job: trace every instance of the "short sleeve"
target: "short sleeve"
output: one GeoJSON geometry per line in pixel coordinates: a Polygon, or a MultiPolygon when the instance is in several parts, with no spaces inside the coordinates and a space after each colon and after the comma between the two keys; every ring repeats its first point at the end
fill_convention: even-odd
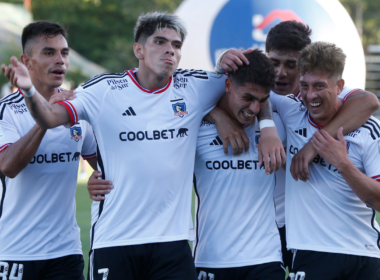
{"type": "Polygon", "coordinates": [[[90,159],[96,157],[96,146],[97,146],[95,138],[92,127],[90,126],[88,122],[84,121],[82,121],[83,125],[86,129],[85,130],[86,132],[84,136],[83,144],[81,154],[84,160],[85,159],[90,159]]]}
{"type": "Polygon", "coordinates": [[[214,72],[202,71],[208,75],[204,75],[205,78],[198,78],[194,77],[196,87],[195,89],[198,95],[203,111],[203,116],[207,115],[215,106],[223,96],[225,92],[225,82],[227,75],[214,72]]]}
{"type": "Polygon", "coordinates": [[[7,147],[19,140],[21,136],[17,130],[12,119],[9,114],[9,112],[5,107],[5,112],[4,112],[2,117],[0,120],[0,152],[4,151],[7,147]]]}
{"type": "Polygon", "coordinates": [[[363,142],[363,164],[366,175],[380,182],[380,137],[377,137],[377,135],[374,131],[375,127],[378,131],[379,132],[380,131],[380,127],[377,121],[372,123],[376,126],[373,128],[373,133],[369,133],[371,134],[370,139],[366,138],[363,142]],[[376,139],[371,138],[373,135],[376,139]]]}
{"type": "Polygon", "coordinates": [[[65,107],[69,114],[70,118],[70,126],[72,126],[80,120],[85,120],[90,123],[94,123],[98,117],[100,112],[104,95],[108,88],[100,82],[101,83],[97,85],[93,85],[89,88],[82,86],[75,90],[77,96],[74,100],[68,101],[56,102],[65,107]]]}
{"type": "Polygon", "coordinates": [[[286,129],[283,123],[281,118],[278,113],[274,112],[273,114],[273,118],[276,128],[278,135],[282,142],[284,147],[286,147],[286,142],[287,138],[286,133],[286,129]]]}
{"type": "Polygon", "coordinates": [[[344,86],[342,92],[339,94],[339,98],[344,102],[346,101],[349,96],[356,92],[362,90],[359,88],[349,88],[345,86],[344,86]]]}
{"type": "Polygon", "coordinates": [[[299,111],[304,108],[307,109],[304,107],[302,108],[303,104],[299,99],[292,94],[286,95],[287,96],[279,95],[271,91],[270,94],[270,100],[272,104],[272,109],[279,114],[280,118],[286,123],[286,119],[289,115],[299,111]]]}

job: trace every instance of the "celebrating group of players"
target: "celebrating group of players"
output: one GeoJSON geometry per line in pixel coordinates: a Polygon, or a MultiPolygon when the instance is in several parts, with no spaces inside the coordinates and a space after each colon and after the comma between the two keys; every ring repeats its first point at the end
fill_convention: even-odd
{"type": "Polygon", "coordinates": [[[342,50],[332,43],[310,41],[311,31],[307,25],[293,21],[282,22],[271,29],[267,37],[266,56],[259,50],[229,50],[218,59],[217,72],[177,69],[186,32],[179,18],[170,14],[154,12],[140,16],[136,24],[134,51],[140,67],[118,73],[95,76],[73,92],[60,89],[69,64],[69,50],[64,29],[58,24],[42,21],[30,24],[23,30],[21,63],[13,56],[9,66],[2,65],[3,74],[20,90],[0,100],[0,166],[2,185],[0,200],[0,279],[83,279],[83,260],[78,228],[75,218],[75,191],[79,155],[88,160],[95,171],[89,181],[88,188],[92,199],[91,244],[88,279],[197,279],[201,280],[244,279],[284,279],[286,265],[290,271],[289,279],[380,279],[380,228],[375,219],[375,210],[380,210],[380,122],[370,115],[380,106],[375,95],[362,90],[345,88],[342,75],[346,58],[342,50]],[[191,218],[191,199],[193,182],[197,198],[195,229],[191,218]],[[195,237],[192,254],[187,243],[195,237]],[[278,168],[286,162],[286,171],[278,168]],[[271,104],[275,112],[272,117],[271,104]]]}

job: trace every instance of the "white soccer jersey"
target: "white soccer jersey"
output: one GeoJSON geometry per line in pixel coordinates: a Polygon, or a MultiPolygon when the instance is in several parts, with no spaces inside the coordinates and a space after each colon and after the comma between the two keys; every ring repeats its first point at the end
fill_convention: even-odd
{"type": "MultiPolygon", "coordinates": [[[[275,183],[275,175],[265,175],[264,165],[260,168],[258,164],[258,154],[256,145],[260,136],[260,129],[257,121],[245,128],[245,132],[250,140],[250,151],[234,157],[230,146],[228,155],[224,154],[222,141],[218,135],[215,125],[203,121],[199,132],[195,164],[195,181],[194,185],[197,196],[196,227],[197,236],[194,248],[195,265],[199,267],[220,268],[237,267],[282,261],[280,239],[277,227],[273,197],[273,191],[275,183]]],[[[283,126],[280,118],[275,114],[276,127],[283,126]]],[[[282,140],[285,141],[285,134],[279,130],[279,134],[282,140]]]]}
{"type": "MultiPolygon", "coordinates": [[[[294,181],[290,173],[290,167],[292,158],[309,140],[320,127],[312,120],[304,105],[291,94],[285,97],[272,94],[271,99],[273,108],[278,111],[287,129],[287,165],[285,198],[287,242],[288,249],[295,249],[347,254],[380,258],[380,229],[375,219],[375,211],[367,206],[359,199],[336,169],[318,155],[309,166],[310,180],[306,182],[294,181]]],[[[375,179],[380,181],[380,151],[379,147],[380,127],[379,121],[371,117],[362,127],[344,136],[347,143],[348,157],[360,171],[375,179]]]]}
{"type": "MultiPolygon", "coordinates": [[[[76,222],[75,194],[77,182],[77,175],[80,155],[87,159],[96,156],[96,144],[91,127],[86,121],[80,121],[70,130],[62,126],[47,131],[35,155],[27,166],[13,179],[4,176],[0,172],[3,185],[0,191],[0,260],[42,260],[56,258],[73,254],[82,254],[80,238],[80,230],[76,222]]],[[[30,114],[21,93],[19,91],[6,97],[0,101],[0,151],[4,151],[8,147],[27,134],[36,123],[30,114]]]]}
{"type": "Polygon", "coordinates": [[[197,136],[202,118],[210,111],[224,93],[225,75],[197,70],[177,70],[164,88],[148,90],[140,86],[135,76],[137,68],[119,74],[104,74],[90,80],[77,89],[77,99],[63,103],[69,112],[74,123],[77,118],[87,120],[93,127],[100,153],[99,165],[105,179],[113,181],[114,190],[101,202],[94,202],[92,206],[92,249],[98,248],[180,240],[194,240],[191,213],[191,203],[193,170],[197,136]]]}
{"type": "MultiPolygon", "coordinates": [[[[276,184],[274,194],[275,203],[276,207],[276,220],[279,228],[283,227],[285,224],[285,170],[281,168],[280,170],[276,171],[276,184]]],[[[359,91],[361,89],[356,88],[352,89],[345,86],[344,87],[339,97],[344,101],[346,101],[349,96],[355,92],[359,91]]],[[[297,96],[298,99],[302,100],[302,97],[300,91],[297,96]]],[[[271,92],[271,94],[276,94],[273,92],[271,92]]]]}

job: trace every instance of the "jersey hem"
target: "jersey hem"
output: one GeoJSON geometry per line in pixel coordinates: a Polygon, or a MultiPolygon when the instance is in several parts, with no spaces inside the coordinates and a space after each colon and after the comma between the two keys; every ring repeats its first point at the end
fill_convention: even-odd
{"type": "Polygon", "coordinates": [[[324,247],[318,246],[307,246],[288,243],[287,245],[287,249],[289,250],[293,249],[300,250],[305,250],[321,252],[328,253],[333,253],[344,254],[360,256],[380,258],[380,252],[356,251],[350,250],[346,250],[339,248],[324,247]]]}
{"type": "Polygon", "coordinates": [[[67,256],[72,255],[83,255],[83,254],[82,250],[72,250],[70,251],[52,254],[38,255],[30,255],[30,256],[23,254],[25,255],[1,255],[0,253],[0,258],[1,260],[24,261],[30,261],[45,260],[58,258],[67,256]]]}
{"type": "Polygon", "coordinates": [[[248,261],[229,263],[231,262],[225,263],[215,263],[199,262],[195,262],[195,266],[197,267],[214,268],[230,268],[247,266],[258,265],[273,262],[279,262],[283,263],[283,260],[280,258],[268,257],[270,258],[261,259],[257,259],[248,261]]]}
{"type": "Polygon", "coordinates": [[[155,243],[169,242],[183,240],[194,241],[194,237],[190,235],[181,235],[179,236],[170,237],[154,238],[144,239],[132,240],[128,240],[109,242],[94,242],[93,247],[93,249],[97,249],[111,247],[121,246],[138,245],[144,244],[155,243]]]}

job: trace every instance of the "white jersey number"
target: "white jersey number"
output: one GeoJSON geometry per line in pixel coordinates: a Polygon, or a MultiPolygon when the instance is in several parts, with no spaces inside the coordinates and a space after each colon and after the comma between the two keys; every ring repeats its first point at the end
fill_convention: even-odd
{"type": "Polygon", "coordinates": [[[103,274],[102,280],[107,280],[109,272],[109,269],[107,268],[102,268],[104,269],[99,269],[98,272],[98,274],[103,274]]]}
{"type": "Polygon", "coordinates": [[[292,273],[289,274],[289,276],[290,280],[304,280],[306,276],[306,273],[304,272],[298,272],[296,274],[292,273]]]}
{"type": "Polygon", "coordinates": [[[214,274],[210,273],[207,274],[206,272],[202,271],[201,270],[198,276],[198,280],[213,280],[215,279],[214,274]]]}
{"type": "MultiPolygon", "coordinates": [[[[12,269],[9,276],[9,280],[22,280],[23,272],[23,264],[19,264],[13,263],[12,268],[12,269]],[[16,275],[17,273],[17,277],[16,275]]],[[[8,280],[8,278],[9,264],[6,262],[0,262],[0,272],[0,279],[3,280],[8,280]]]]}

